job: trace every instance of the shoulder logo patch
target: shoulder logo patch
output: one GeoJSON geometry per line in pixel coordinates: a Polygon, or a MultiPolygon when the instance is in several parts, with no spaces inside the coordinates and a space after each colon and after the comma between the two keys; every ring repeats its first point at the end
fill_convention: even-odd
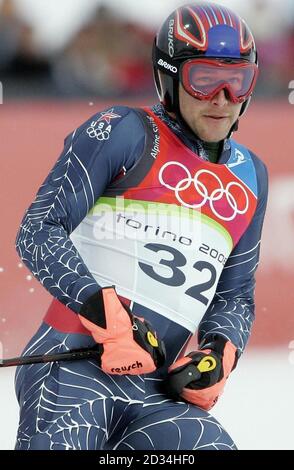
{"type": "Polygon", "coordinates": [[[109,139],[112,128],[110,123],[112,119],[120,118],[121,116],[115,113],[114,112],[114,108],[107,111],[101,112],[100,117],[96,121],[92,121],[90,127],[87,128],[87,133],[90,138],[95,138],[100,141],[107,140],[109,139]]]}

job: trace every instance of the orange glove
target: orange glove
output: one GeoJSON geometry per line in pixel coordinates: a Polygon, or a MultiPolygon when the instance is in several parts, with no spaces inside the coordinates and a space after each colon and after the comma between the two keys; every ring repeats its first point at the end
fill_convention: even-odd
{"type": "Polygon", "coordinates": [[[196,405],[206,410],[211,409],[217,401],[219,397],[222,393],[227,379],[237,362],[236,347],[222,336],[215,334],[210,337],[211,341],[205,338],[205,344],[201,345],[198,351],[192,352],[186,356],[176,361],[169,369],[169,374],[166,383],[168,396],[169,395],[175,399],[183,399],[188,402],[196,405]]]}
{"type": "Polygon", "coordinates": [[[165,360],[165,350],[164,343],[157,338],[156,334],[148,322],[141,318],[132,315],[127,306],[121,303],[115,291],[114,287],[107,287],[101,289],[98,293],[94,294],[83,306],[80,311],[79,318],[81,322],[91,333],[95,341],[101,345],[101,351],[100,366],[106,373],[123,375],[127,374],[132,375],[148,374],[162,366],[165,360]]]}

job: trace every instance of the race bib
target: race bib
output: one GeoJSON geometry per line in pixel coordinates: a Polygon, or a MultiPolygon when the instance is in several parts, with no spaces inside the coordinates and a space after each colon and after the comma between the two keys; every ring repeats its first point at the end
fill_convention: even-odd
{"type": "Polygon", "coordinates": [[[97,204],[71,237],[86,265],[101,286],[115,285],[118,294],[137,302],[179,324],[194,333],[198,325],[214,296],[220,275],[233,246],[232,239],[226,230],[217,222],[195,210],[176,205],[141,201],[132,201],[120,197],[116,198],[100,198],[97,204]]]}

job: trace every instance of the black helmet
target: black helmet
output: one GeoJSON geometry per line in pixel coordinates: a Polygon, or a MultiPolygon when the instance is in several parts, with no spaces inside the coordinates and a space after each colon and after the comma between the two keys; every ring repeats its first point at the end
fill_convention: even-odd
{"type": "Polygon", "coordinates": [[[244,99],[240,98],[239,102],[243,103],[240,113],[241,116],[247,108],[256,82],[258,61],[254,38],[247,24],[236,14],[226,7],[211,3],[192,3],[178,8],[168,17],[159,30],[154,42],[153,51],[153,62],[155,83],[160,100],[167,111],[174,112],[179,116],[179,82],[183,83],[183,64],[192,59],[208,59],[217,60],[224,64],[239,64],[243,66],[247,64],[254,64],[255,72],[244,99]]]}

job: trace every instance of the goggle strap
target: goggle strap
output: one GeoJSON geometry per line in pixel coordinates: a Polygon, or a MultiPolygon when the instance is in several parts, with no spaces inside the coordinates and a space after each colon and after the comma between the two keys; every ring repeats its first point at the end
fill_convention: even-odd
{"type": "Polygon", "coordinates": [[[180,79],[179,78],[179,73],[182,60],[180,61],[175,60],[167,54],[162,51],[156,46],[153,49],[153,63],[156,68],[166,74],[174,78],[180,79]]]}

